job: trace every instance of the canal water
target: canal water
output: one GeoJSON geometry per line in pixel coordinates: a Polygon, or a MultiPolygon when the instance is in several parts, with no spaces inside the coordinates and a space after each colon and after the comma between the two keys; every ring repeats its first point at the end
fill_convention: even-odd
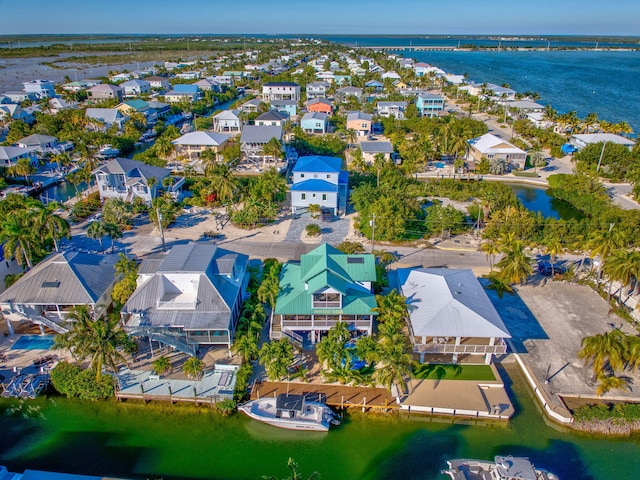
{"type": "Polygon", "coordinates": [[[521,375],[513,364],[506,367],[513,381],[509,391],[518,412],[509,424],[456,421],[415,416],[367,415],[355,413],[346,417],[341,426],[327,433],[286,431],[259,423],[240,415],[222,418],[206,407],[132,403],[90,402],[57,398],[39,399],[21,404],[0,398],[0,465],[7,465],[10,471],[20,471],[27,468],[130,478],[199,479],[258,479],[265,475],[283,478],[287,475],[286,465],[289,456],[297,462],[305,479],[314,470],[327,480],[366,479],[370,480],[445,479],[439,474],[447,459],[461,457],[490,459],[499,454],[525,455],[531,458],[535,464],[555,472],[563,479],[595,479],[634,478],[640,469],[640,436],[618,439],[601,438],[568,432],[546,424],[533,401],[521,375]]]}
{"type": "Polygon", "coordinates": [[[544,218],[552,218],[568,220],[573,219],[580,220],[585,216],[570,204],[562,200],[556,198],[549,194],[547,190],[543,188],[538,188],[526,185],[518,184],[508,184],[525,208],[534,212],[540,212],[544,218]]]}

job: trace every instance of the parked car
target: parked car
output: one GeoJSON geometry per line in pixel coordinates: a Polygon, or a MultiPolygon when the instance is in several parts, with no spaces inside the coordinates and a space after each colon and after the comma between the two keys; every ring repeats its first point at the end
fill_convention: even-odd
{"type": "Polygon", "coordinates": [[[538,272],[546,276],[550,276],[555,273],[556,274],[562,274],[566,273],[567,269],[564,265],[557,263],[553,263],[546,261],[538,261],[538,272]]]}

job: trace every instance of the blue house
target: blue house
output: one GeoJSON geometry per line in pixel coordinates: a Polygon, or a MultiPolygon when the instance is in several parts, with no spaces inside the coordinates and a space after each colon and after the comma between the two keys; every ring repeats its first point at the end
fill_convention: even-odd
{"type": "Polygon", "coordinates": [[[273,100],[270,104],[270,109],[285,114],[289,117],[293,117],[297,116],[297,102],[294,100],[273,100]]]}
{"type": "Polygon", "coordinates": [[[312,204],[317,204],[324,210],[328,210],[337,215],[343,214],[346,210],[348,178],[348,172],[342,168],[342,159],[338,157],[318,156],[304,156],[299,158],[293,170],[293,184],[290,189],[291,193],[292,213],[304,211],[312,204]]]}
{"type": "Polygon", "coordinates": [[[304,114],[301,120],[301,126],[302,130],[306,133],[317,134],[323,134],[327,133],[328,123],[328,114],[321,112],[308,112],[304,114]]]}
{"type": "Polygon", "coordinates": [[[374,92],[378,93],[383,91],[384,89],[384,85],[382,82],[375,80],[370,80],[365,83],[365,88],[369,88],[373,90],[374,92]]]}
{"type": "Polygon", "coordinates": [[[433,94],[429,93],[422,93],[417,96],[416,105],[418,112],[421,117],[433,117],[444,111],[444,98],[438,95],[433,94]]]}
{"type": "Polygon", "coordinates": [[[202,98],[202,94],[198,86],[194,84],[176,84],[172,91],[165,93],[165,100],[170,103],[174,103],[179,102],[185,100],[191,102],[193,102],[202,98]]]}

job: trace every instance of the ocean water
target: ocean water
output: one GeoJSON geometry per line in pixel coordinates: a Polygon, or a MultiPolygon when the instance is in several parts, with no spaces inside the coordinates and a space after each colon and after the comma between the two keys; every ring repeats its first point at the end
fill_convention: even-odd
{"type": "MultiPolygon", "coordinates": [[[[450,73],[467,74],[470,80],[479,83],[507,84],[518,92],[536,92],[540,95],[539,104],[551,104],[560,114],[574,110],[582,118],[594,111],[600,118],[612,122],[627,121],[635,131],[634,136],[640,133],[640,96],[635,92],[640,76],[640,51],[629,51],[593,50],[596,40],[579,45],[592,50],[508,51],[503,50],[461,51],[400,51],[402,55],[437,66],[450,73]]],[[[349,45],[367,46],[394,45],[405,46],[412,45],[457,45],[457,39],[424,39],[393,37],[343,37],[330,37],[329,40],[349,45]]],[[[540,41],[532,41],[527,44],[532,47],[540,47],[540,41]]],[[[473,42],[468,40],[461,40],[461,44],[473,42]]],[[[503,42],[502,46],[510,46],[510,42],[503,42]]],[[[497,44],[496,40],[483,42],[497,44]]],[[[613,46],[601,43],[600,47],[613,46]]],[[[561,44],[552,42],[552,47],[561,44]]],[[[567,42],[567,46],[578,46],[567,42]]]]}

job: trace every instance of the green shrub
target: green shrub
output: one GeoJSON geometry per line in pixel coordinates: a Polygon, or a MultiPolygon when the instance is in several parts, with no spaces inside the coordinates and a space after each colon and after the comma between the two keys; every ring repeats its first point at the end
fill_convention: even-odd
{"type": "Polygon", "coordinates": [[[317,224],[313,223],[306,225],[305,229],[307,236],[313,237],[317,236],[321,234],[321,227],[317,224]]]}
{"type": "Polygon", "coordinates": [[[253,368],[249,362],[244,362],[239,369],[236,375],[236,383],[235,387],[234,396],[235,401],[240,401],[244,399],[247,395],[247,391],[249,386],[249,380],[253,372],[253,368]]]}
{"type": "Polygon", "coordinates": [[[97,381],[95,371],[88,369],[85,370],[76,365],[70,364],[67,362],[60,362],[51,372],[51,381],[54,387],[59,393],[68,397],[77,397],[82,399],[97,400],[112,397],[115,392],[115,378],[110,375],[103,375],[97,381]]]}
{"type": "Polygon", "coordinates": [[[237,408],[237,402],[233,399],[226,399],[216,403],[215,408],[216,411],[224,416],[228,416],[232,414],[237,408]]]}
{"type": "Polygon", "coordinates": [[[576,422],[612,420],[620,422],[631,422],[640,420],[640,403],[617,403],[615,404],[607,404],[587,405],[576,408],[573,413],[576,422]]]}

